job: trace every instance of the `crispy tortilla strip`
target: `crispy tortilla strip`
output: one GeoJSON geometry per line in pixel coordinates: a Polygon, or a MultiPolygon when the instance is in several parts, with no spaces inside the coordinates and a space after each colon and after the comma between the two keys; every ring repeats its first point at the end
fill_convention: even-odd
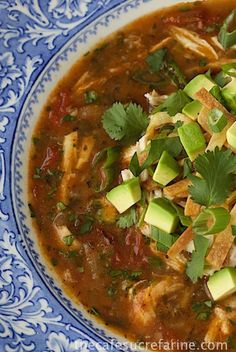
{"type": "Polygon", "coordinates": [[[209,61],[214,61],[218,59],[218,56],[216,52],[212,46],[205,40],[199,37],[197,33],[180,27],[174,26],[173,25],[170,29],[172,36],[185,48],[191,51],[200,56],[201,56],[205,57],[209,59],[209,61]]]}
{"type": "Polygon", "coordinates": [[[204,340],[205,342],[220,341],[223,339],[224,342],[228,336],[231,334],[233,330],[233,326],[231,322],[235,319],[235,311],[231,312],[227,312],[221,308],[217,306],[214,310],[214,314],[211,320],[206,334],[204,340]]]}
{"type": "MultiPolygon", "coordinates": [[[[225,107],[221,104],[204,88],[202,88],[196,95],[197,99],[201,102],[206,109],[210,110],[214,108],[216,108],[222,111],[225,115],[228,121],[228,123],[226,127],[219,133],[212,133],[209,128],[208,126],[207,119],[207,115],[206,113],[205,121],[203,123],[204,118],[202,114],[200,120],[204,125],[204,129],[208,131],[207,132],[212,134],[212,136],[210,140],[206,149],[207,150],[213,150],[217,147],[222,148],[226,141],[226,133],[228,129],[233,123],[235,119],[232,114],[227,111],[225,107]]],[[[207,110],[204,111],[204,115],[206,111],[207,110]]]]}
{"type": "Polygon", "coordinates": [[[209,62],[206,66],[202,67],[198,66],[194,66],[186,70],[186,73],[191,76],[194,72],[194,75],[202,73],[204,73],[208,70],[210,69],[214,71],[218,71],[220,70],[222,65],[224,64],[236,62],[236,59],[234,58],[223,58],[223,59],[215,61],[216,62],[209,62]]]}
{"type": "Polygon", "coordinates": [[[78,154],[79,155],[78,160],[76,166],[77,171],[79,169],[88,162],[92,152],[93,148],[95,144],[95,140],[94,140],[93,136],[83,137],[81,146],[78,154]]]}
{"type": "Polygon", "coordinates": [[[159,112],[150,116],[150,122],[147,129],[145,136],[146,136],[148,140],[152,139],[155,135],[157,129],[164,125],[171,123],[172,123],[172,119],[171,118],[168,114],[167,112],[159,112]]]}
{"type": "Polygon", "coordinates": [[[158,50],[162,48],[166,48],[171,41],[173,41],[173,38],[170,36],[164,39],[160,42],[153,46],[152,47],[150,50],[150,53],[154,53],[153,52],[158,50]]]}
{"type": "Polygon", "coordinates": [[[235,122],[235,118],[220,102],[216,99],[204,88],[203,88],[198,92],[196,93],[196,97],[202,104],[204,106],[209,110],[211,110],[214,108],[216,108],[220,110],[224,113],[228,120],[228,121],[232,123],[235,122]]]}
{"type": "Polygon", "coordinates": [[[197,121],[199,124],[203,129],[204,130],[211,135],[212,135],[212,132],[209,126],[207,121],[207,117],[209,113],[209,109],[207,109],[207,108],[203,106],[197,119],[197,121]]]}
{"type": "Polygon", "coordinates": [[[234,236],[232,235],[232,231],[231,224],[229,224],[224,231],[223,231],[216,235],[214,242],[206,258],[207,263],[216,269],[220,269],[223,265],[223,264],[232,245],[234,241],[234,236]]]}
{"type": "Polygon", "coordinates": [[[201,207],[201,206],[193,201],[190,196],[188,196],[184,211],[185,216],[195,217],[196,216],[199,214],[201,207]]]}
{"type": "Polygon", "coordinates": [[[188,189],[188,188],[190,184],[190,180],[186,179],[184,179],[180,181],[175,183],[175,184],[168,186],[163,189],[164,195],[165,196],[170,199],[179,198],[187,198],[189,194],[188,189]]]}
{"type": "Polygon", "coordinates": [[[170,257],[174,257],[185,249],[188,244],[194,237],[192,229],[192,225],[185,230],[177,240],[171,247],[166,254],[170,257]]]}

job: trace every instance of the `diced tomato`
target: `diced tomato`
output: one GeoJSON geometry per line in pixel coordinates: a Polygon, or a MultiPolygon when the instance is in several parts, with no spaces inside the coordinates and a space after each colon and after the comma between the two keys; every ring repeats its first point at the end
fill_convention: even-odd
{"type": "Polygon", "coordinates": [[[55,126],[59,126],[62,119],[67,113],[67,109],[70,103],[70,101],[69,92],[60,92],[58,96],[56,98],[52,103],[51,105],[51,109],[49,113],[49,118],[50,122],[55,126]]]}
{"type": "Polygon", "coordinates": [[[46,171],[51,168],[51,169],[55,168],[59,158],[59,154],[58,147],[57,145],[53,145],[55,146],[47,147],[46,156],[44,160],[40,169],[44,171],[46,171]]]}

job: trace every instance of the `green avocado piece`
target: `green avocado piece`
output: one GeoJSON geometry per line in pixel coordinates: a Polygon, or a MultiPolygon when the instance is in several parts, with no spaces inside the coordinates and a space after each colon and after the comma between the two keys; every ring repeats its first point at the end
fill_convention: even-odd
{"type": "Polygon", "coordinates": [[[195,160],[196,157],[201,153],[205,151],[206,145],[205,139],[203,134],[197,122],[193,122],[185,124],[178,128],[178,133],[182,144],[191,161],[195,160]]]}
{"type": "Polygon", "coordinates": [[[136,203],[141,199],[141,190],[138,177],[129,180],[112,189],[111,191],[107,193],[106,197],[113,205],[118,211],[119,213],[123,213],[124,212],[136,203]]]}
{"type": "Polygon", "coordinates": [[[209,91],[211,90],[214,85],[215,87],[215,83],[211,80],[205,75],[204,74],[200,74],[195,77],[185,86],[184,91],[187,95],[193,99],[196,99],[195,94],[201,90],[203,88],[204,88],[209,91]]]}
{"type": "Polygon", "coordinates": [[[202,108],[202,104],[199,101],[195,100],[185,105],[185,106],[182,111],[185,115],[194,120],[196,120],[202,108]]]}
{"type": "Polygon", "coordinates": [[[175,210],[167,200],[163,198],[156,198],[151,201],[148,206],[147,211],[145,215],[144,221],[149,224],[154,226],[167,233],[172,233],[176,229],[178,222],[178,217],[175,210]]]}
{"type": "Polygon", "coordinates": [[[236,113],[236,78],[234,77],[233,77],[231,82],[226,85],[226,86],[222,88],[221,93],[226,103],[228,108],[234,113],[236,113]]]}
{"type": "Polygon", "coordinates": [[[165,186],[166,185],[174,179],[179,173],[179,166],[177,162],[168,152],[164,151],[162,154],[160,159],[153,176],[153,180],[156,182],[161,184],[165,186]]]}
{"type": "Polygon", "coordinates": [[[230,268],[226,267],[228,268],[224,268],[219,271],[214,273],[209,279],[207,283],[208,288],[211,294],[213,299],[216,301],[226,297],[236,292],[236,268],[230,268]]]}
{"type": "Polygon", "coordinates": [[[236,123],[235,121],[227,131],[226,134],[227,141],[230,146],[235,149],[236,149],[236,123]]]}

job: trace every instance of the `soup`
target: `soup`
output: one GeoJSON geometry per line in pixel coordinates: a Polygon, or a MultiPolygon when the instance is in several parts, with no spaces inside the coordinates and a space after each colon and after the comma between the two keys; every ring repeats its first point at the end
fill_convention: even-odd
{"type": "Polygon", "coordinates": [[[83,57],[60,82],[44,106],[33,136],[29,172],[29,207],[43,254],[72,300],[83,304],[90,313],[130,340],[148,343],[156,342],[159,350],[180,350],[176,344],[167,348],[164,343],[191,342],[196,350],[236,350],[236,247],[234,243],[236,220],[236,196],[235,185],[236,159],[236,128],[234,124],[236,112],[235,43],[235,15],[236,1],[213,1],[185,3],[153,13],[137,20],[100,43],[83,57]]]}

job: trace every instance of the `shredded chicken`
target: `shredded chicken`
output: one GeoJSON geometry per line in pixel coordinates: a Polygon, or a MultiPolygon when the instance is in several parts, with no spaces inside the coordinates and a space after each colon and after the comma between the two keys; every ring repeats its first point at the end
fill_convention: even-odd
{"type": "Polygon", "coordinates": [[[200,56],[208,58],[211,61],[217,60],[218,56],[216,52],[212,46],[205,40],[199,37],[197,33],[188,30],[181,27],[174,26],[170,26],[170,31],[173,37],[185,48],[191,51],[200,56]]]}
{"type": "Polygon", "coordinates": [[[134,295],[131,295],[130,298],[132,305],[130,314],[130,318],[133,324],[137,326],[147,326],[154,321],[155,321],[156,315],[155,311],[159,301],[163,296],[170,295],[178,291],[183,290],[184,286],[183,283],[180,283],[178,278],[172,277],[167,277],[167,278],[157,283],[154,283],[150,286],[146,288],[142,289],[134,295]]]}

